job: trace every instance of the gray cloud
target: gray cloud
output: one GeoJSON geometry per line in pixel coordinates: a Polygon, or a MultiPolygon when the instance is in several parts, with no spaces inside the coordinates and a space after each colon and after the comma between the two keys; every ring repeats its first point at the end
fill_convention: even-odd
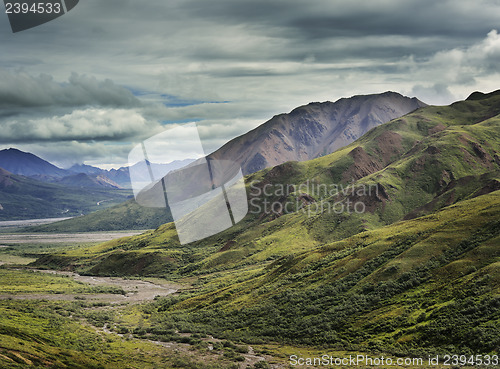
{"type": "Polygon", "coordinates": [[[498,21],[500,2],[496,0],[414,1],[376,0],[362,3],[345,0],[266,0],[182,0],[141,2],[129,0],[87,0],[63,17],[32,30],[12,34],[6,22],[0,23],[0,126],[2,147],[11,144],[24,145],[40,151],[56,142],[58,147],[49,149],[80,161],[116,163],[121,154],[126,162],[125,147],[159,131],[164,121],[202,120],[202,133],[211,146],[219,145],[277,114],[312,101],[336,100],[341,97],[392,90],[420,98],[428,103],[445,104],[465,97],[474,90],[491,91],[500,86],[498,21]],[[91,153],[92,144],[100,148],[91,153]]]}
{"type": "Polygon", "coordinates": [[[2,122],[2,135],[0,139],[0,143],[18,143],[46,141],[51,142],[64,140],[73,141],[105,141],[114,140],[118,141],[135,137],[140,137],[153,131],[160,126],[156,123],[147,121],[137,112],[125,109],[102,109],[90,108],[82,110],[75,110],[69,114],[57,116],[38,118],[29,118],[22,116],[16,119],[7,119],[2,122]]]}
{"type": "Polygon", "coordinates": [[[65,83],[57,83],[52,76],[45,74],[34,77],[26,73],[13,73],[0,68],[0,109],[35,107],[73,107],[89,105],[127,107],[140,106],[140,101],[126,88],[116,85],[110,80],[99,81],[95,78],[73,73],[65,83]]]}

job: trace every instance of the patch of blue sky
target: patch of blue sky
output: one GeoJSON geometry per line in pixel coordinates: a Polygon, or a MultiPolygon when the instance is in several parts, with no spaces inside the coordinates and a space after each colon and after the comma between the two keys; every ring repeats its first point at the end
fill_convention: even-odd
{"type": "Polygon", "coordinates": [[[216,101],[200,100],[182,99],[172,95],[165,94],[161,94],[160,97],[161,97],[163,101],[162,102],[165,106],[170,107],[180,107],[197,105],[206,104],[218,104],[227,103],[230,101],[216,101]]]}
{"type": "Polygon", "coordinates": [[[147,100],[159,102],[168,107],[181,107],[198,105],[205,104],[219,104],[228,103],[231,101],[211,101],[207,100],[187,99],[181,98],[177,96],[169,94],[160,93],[151,91],[141,90],[133,87],[127,86],[134,96],[147,100]]]}
{"type": "Polygon", "coordinates": [[[202,119],[199,119],[195,118],[193,119],[187,119],[169,120],[164,120],[160,122],[162,125],[175,124],[191,123],[195,122],[194,123],[202,121],[202,119]]]}

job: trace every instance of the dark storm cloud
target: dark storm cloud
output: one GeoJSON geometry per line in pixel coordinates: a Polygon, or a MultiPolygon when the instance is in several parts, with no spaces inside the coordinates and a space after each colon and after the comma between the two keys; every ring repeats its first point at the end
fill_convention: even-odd
{"type": "MultiPolygon", "coordinates": [[[[317,61],[365,57],[382,58],[400,57],[404,55],[427,56],[445,48],[463,47],[481,39],[491,30],[498,27],[500,5],[498,1],[412,1],[380,0],[363,2],[320,0],[306,2],[297,0],[254,1],[222,0],[201,1],[197,0],[164,2],[159,0],[146,2],[111,0],[100,2],[90,0],[79,5],[78,13],[37,30],[41,35],[54,31],[51,37],[41,42],[42,46],[55,35],[62,48],[75,38],[77,47],[83,51],[90,49],[102,52],[111,47],[116,60],[109,59],[109,63],[120,63],[121,55],[132,55],[136,58],[147,57],[185,57],[187,61],[278,60],[299,61],[311,54],[315,55],[317,61]],[[240,44],[229,42],[236,32],[242,37],[240,44]],[[400,36],[400,42],[396,44],[390,42],[392,36],[400,36]],[[373,48],[372,40],[376,37],[380,40],[373,48]],[[74,26],[67,32],[70,21],[74,26]],[[389,44],[384,47],[384,39],[389,44]]],[[[21,35],[20,47],[32,47],[37,51],[37,46],[32,43],[34,36],[21,35]]],[[[86,53],[87,58],[93,58],[95,53],[86,53]]]]}
{"type": "Polygon", "coordinates": [[[290,26],[301,31],[307,38],[316,39],[335,37],[351,37],[401,35],[415,37],[425,37],[437,35],[463,39],[468,38],[476,38],[478,32],[484,32],[496,25],[496,18],[494,14],[477,11],[477,2],[475,6],[474,22],[470,22],[472,16],[464,11],[464,1],[424,1],[416,2],[394,1],[375,1],[367,3],[365,7],[353,8],[346,12],[342,12],[342,8],[337,15],[334,7],[328,12],[324,12],[302,16],[298,16],[290,21],[290,26]],[[478,18],[482,20],[481,24],[477,22],[478,18]]]}
{"type": "MultiPolygon", "coordinates": [[[[500,3],[496,1],[478,1],[472,2],[467,0],[429,1],[391,1],[381,0],[358,2],[343,0],[310,1],[284,0],[270,2],[264,0],[252,1],[215,0],[201,4],[196,1],[183,1],[182,8],[185,12],[196,18],[213,20],[221,24],[245,25],[249,33],[262,32],[276,37],[288,39],[294,42],[312,42],[329,39],[350,38],[360,39],[371,36],[408,36],[414,38],[439,38],[448,40],[448,47],[454,47],[477,39],[498,26],[500,3]]],[[[428,45],[427,53],[434,52],[444,46],[433,42],[428,45]]]]}
{"type": "MultiPolygon", "coordinates": [[[[357,59],[379,60],[381,63],[410,55],[416,58],[428,57],[441,50],[469,46],[481,40],[488,32],[497,27],[500,14],[500,3],[496,1],[447,0],[438,2],[426,0],[415,1],[377,0],[362,3],[344,0],[319,0],[306,2],[299,0],[250,1],[228,0],[189,0],[164,2],[159,0],[144,2],[116,0],[101,2],[89,0],[79,5],[77,13],[38,29],[40,40],[33,34],[20,35],[15,42],[13,36],[0,33],[0,41],[17,51],[8,54],[16,55],[29,48],[33,49],[32,55],[39,55],[50,39],[56,42],[50,49],[61,50],[74,43],[73,57],[79,56],[81,60],[66,59],[74,64],[74,71],[87,58],[96,64],[93,69],[102,75],[132,72],[137,75],[137,71],[131,64],[144,62],[177,63],[187,66],[191,63],[227,63],[249,61],[289,61],[300,62],[312,56],[316,62],[330,62],[357,59]],[[109,56],[106,63],[99,59],[103,53],[109,56]]],[[[32,56],[27,59],[16,57],[16,61],[22,65],[40,64],[32,56]]],[[[4,63],[13,64],[8,56],[4,63]]],[[[72,69],[65,65],[67,74],[72,69]]],[[[243,68],[242,76],[249,73],[243,68]]]]}
{"type": "Polygon", "coordinates": [[[95,78],[74,74],[70,76],[67,82],[61,83],[54,81],[53,77],[45,74],[34,77],[25,73],[14,73],[0,69],[0,108],[51,107],[73,107],[91,105],[123,107],[132,107],[140,105],[140,101],[128,90],[115,84],[110,80],[99,81],[95,78]]]}

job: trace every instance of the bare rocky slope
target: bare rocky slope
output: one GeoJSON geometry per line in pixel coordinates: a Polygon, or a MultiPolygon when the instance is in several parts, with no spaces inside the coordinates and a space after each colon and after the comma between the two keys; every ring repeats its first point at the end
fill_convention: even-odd
{"type": "Polygon", "coordinates": [[[232,160],[240,164],[244,174],[249,174],[290,161],[306,161],[329,154],[340,148],[349,144],[362,136],[372,128],[404,115],[427,105],[416,98],[406,97],[394,92],[386,92],[381,94],[363,95],[340,99],[335,102],[312,103],[296,108],[291,113],[278,115],[251,131],[230,141],[222,147],[209,156],[215,159],[225,159],[232,160]]]}

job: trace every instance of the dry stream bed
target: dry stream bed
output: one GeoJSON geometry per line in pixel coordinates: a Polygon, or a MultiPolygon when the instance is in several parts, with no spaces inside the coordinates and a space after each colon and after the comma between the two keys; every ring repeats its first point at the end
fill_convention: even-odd
{"type": "Polygon", "coordinates": [[[0,299],[12,299],[25,300],[29,299],[58,300],[69,300],[82,299],[90,301],[103,302],[114,304],[121,303],[140,303],[152,300],[157,296],[166,296],[177,292],[181,286],[170,282],[158,280],[154,282],[132,279],[127,279],[115,277],[103,277],[83,276],[76,273],[51,270],[35,270],[34,271],[52,274],[63,275],[69,276],[78,282],[94,286],[105,286],[121,288],[126,294],[97,293],[95,294],[58,294],[54,293],[38,294],[34,293],[26,294],[1,294],[0,299]]]}

